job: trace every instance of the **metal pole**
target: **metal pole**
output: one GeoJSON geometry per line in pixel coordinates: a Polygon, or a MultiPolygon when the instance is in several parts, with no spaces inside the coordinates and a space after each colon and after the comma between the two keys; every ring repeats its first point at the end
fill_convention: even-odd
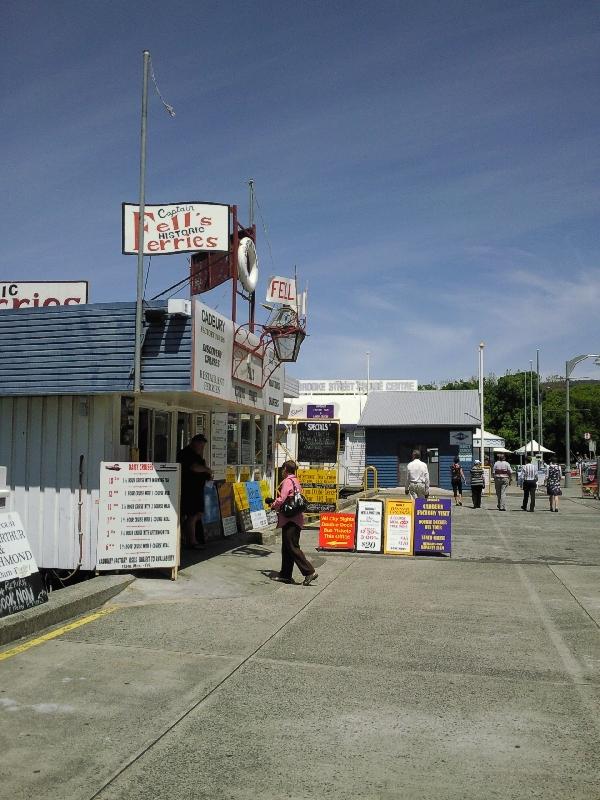
{"type": "MultiPolygon", "coordinates": [[[[144,49],[143,54],[143,82],[141,124],[140,177],[139,219],[138,226],[137,290],[136,303],[134,365],[134,392],[138,394],[141,390],[141,358],[143,323],[143,274],[144,240],[145,188],[146,158],[148,74],[149,70],[150,52],[144,49]]],[[[138,448],[138,426],[135,425],[134,447],[138,448]]]]}
{"type": "MultiPolygon", "coordinates": [[[[522,427],[522,413],[523,412],[519,411],[519,450],[522,446],[523,448],[522,427]]],[[[523,455],[521,452],[519,455],[520,463],[521,466],[523,462],[523,455]]]]}
{"type": "Polygon", "coordinates": [[[484,342],[480,342],[479,347],[479,383],[480,405],[480,457],[482,468],[484,465],[485,444],[484,441],[484,389],[483,366],[483,351],[485,346],[484,342]]]}
{"type": "MultiPolygon", "coordinates": [[[[254,179],[250,179],[248,182],[249,188],[249,227],[251,230],[254,228],[255,204],[254,179]]],[[[255,303],[255,292],[251,292],[249,299],[249,331],[253,333],[254,331],[255,303]]],[[[256,239],[256,234],[253,238],[256,239]]]]}
{"type": "Polygon", "coordinates": [[[367,384],[366,389],[367,389],[366,393],[368,397],[370,387],[370,351],[366,351],[367,363],[367,384]]]}
{"type": "Polygon", "coordinates": [[[533,434],[534,430],[533,415],[533,362],[534,361],[530,360],[530,422],[531,444],[531,453],[532,459],[534,454],[533,449],[533,434]]]}
{"type": "Polygon", "coordinates": [[[528,417],[527,410],[527,373],[528,372],[524,371],[524,443],[525,457],[527,454],[527,446],[528,442],[527,427],[527,421],[528,417]]]}
{"type": "Polygon", "coordinates": [[[542,412],[540,388],[540,362],[539,349],[536,350],[537,384],[537,411],[538,433],[538,441],[540,448],[540,458],[543,464],[543,454],[542,450],[543,443],[542,420],[542,412]]]}
{"type": "Polygon", "coordinates": [[[566,389],[566,409],[565,432],[565,447],[566,451],[565,462],[565,488],[570,486],[570,385],[570,379],[569,364],[567,360],[565,369],[566,389]]]}

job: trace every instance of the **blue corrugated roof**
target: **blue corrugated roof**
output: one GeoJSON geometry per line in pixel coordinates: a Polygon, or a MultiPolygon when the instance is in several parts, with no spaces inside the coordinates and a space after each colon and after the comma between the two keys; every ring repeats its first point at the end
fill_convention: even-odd
{"type": "MultiPolygon", "coordinates": [[[[75,306],[9,310],[0,311],[0,395],[15,395],[83,394],[127,391],[133,388],[132,372],[134,357],[135,303],[106,303],[75,306]]],[[[184,391],[190,389],[191,358],[191,318],[168,316],[162,321],[146,321],[142,361],[142,383],[144,391],[184,391]]],[[[166,309],[166,303],[150,303],[149,307],[166,309]]]]}

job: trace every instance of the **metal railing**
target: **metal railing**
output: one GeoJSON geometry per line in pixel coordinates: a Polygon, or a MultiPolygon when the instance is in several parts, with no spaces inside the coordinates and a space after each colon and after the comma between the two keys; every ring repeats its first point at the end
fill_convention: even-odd
{"type": "Polygon", "coordinates": [[[377,468],[371,465],[365,467],[363,479],[363,492],[370,488],[378,490],[378,473],[377,468]],[[369,488],[369,474],[372,474],[373,478],[373,486],[369,488]]]}

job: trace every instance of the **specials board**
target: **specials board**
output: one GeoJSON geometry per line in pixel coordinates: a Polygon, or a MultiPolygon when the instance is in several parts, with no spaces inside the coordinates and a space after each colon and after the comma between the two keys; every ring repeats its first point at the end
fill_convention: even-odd
{"type": "Polygon", "coordinates": [[[358,500],[357,505],[356,538],[356,552],[380,553],[382,551],[384,507],[383,501],[373,500],[358,500]]]}
{"type": "Polygon", "coordinates": [[[387,499],[385,505],[385,537],[384,550],[386,554],[406,556],[413,555],[413,535],[414,501],[410,499],[387,499]]]}
{"type": "Polygon", "coordinates": [[[38,569],[19,515],[15,512],[2,512],[0,516],[0,618],[48,602],[48,596],[38,569]]]}
{"type": "Polygon", "coordinates": [[[297,461],[302,463],[319,464],[329,463],[330,464],[337,463],[339,446],[339,422],[323,421],[299,421],[297,425],[297,461]]]}
{"type": "Polygon", "coordinates": [[[179,524],[180,464],[141,462],[101,462],[98,537],[96,569],[100,571],[111,570],[134,570],[148,568],[177,568],[178,562],[179,524]]]}
{"type": "Polygon", "coordinates": [[[434,553],[451,555],[451,498],[415,498],[414,540],[414,552],[423,554],[434,553]]]}

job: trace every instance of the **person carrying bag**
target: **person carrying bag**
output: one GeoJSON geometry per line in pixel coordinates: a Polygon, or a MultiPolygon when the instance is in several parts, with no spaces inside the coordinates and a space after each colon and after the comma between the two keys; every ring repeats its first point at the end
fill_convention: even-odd
{"type": "Polygon", "coordinates": [[[284,476],[277,499],[266,498],[266,502],[278,513],[277,525],[282,529],[282,564],[280,573],[272,579],[280,582],[289,583],[294,583],[292,575],[295,563],[304,577],[303,585],[308,586],[319,576],[314,567],[308,560],[300,547],[300,535],[304,522],[304,512],[307,506],[306,500],[302,494],[301,487],[296,475],[297,464],[290,460],[283,464],[284,476]]]}

